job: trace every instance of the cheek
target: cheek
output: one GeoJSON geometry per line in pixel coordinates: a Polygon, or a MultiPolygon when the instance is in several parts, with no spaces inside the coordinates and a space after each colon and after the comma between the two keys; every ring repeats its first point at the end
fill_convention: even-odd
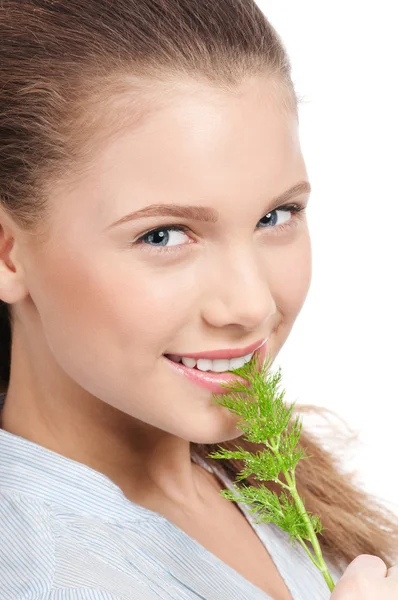
{"type": "Polygon", "coordinates": [[[300,237],[297,243],[288,246],[282,250],[279,249],[278,254],[273,261],[270,261],[270,275],[269,279],[272,293],[279,311],[283,314],[284,320],[289,321],[293,321],[298,315],[305,301],[310,287],[312,272],[312,260],[310,239],[307,234],[300,237]]]}
{"type": "Polygon", "coordinates": [[[110,258],[104,254],[86,255],[82,247],[78,253],[69,252],[67,256],[52,253],[51,258],[38,263],[42,265],[40,273],[32,283],[32,297],[38,308],[47,340],[54,355],[66,371],[80,381],[89,373],[106,370],[114,376],[130,373],[132,367],[145,371],[153,367],[153,363],[169,343],[174,331],[181,319],[182,302],[187,302],[187,290],[192,288],[175,276],[171,278],[171,271],[164,268],[156,272],[137,264],[132,256],[123,255],[110,258]]]}
{"type": "MultiPolygon", "coordinates": [[[[159,286],[142,270],[135,268],[132,260],[128,274],[126,267],[120,268],[117,261],[101,255],[96,257],[85,255],[82,247],[81,252],[56,253],[35,260],[35,268],[28,269],[31,279],[28,283],[38,322],[50,351],[49,360],[53,359],[64,372],[80,386],[99,398],[110,398],[116,393],[115,382],[128,386],[128,381],[138,370],[143,376],[152,369],[156,357],[162,353],[162,336],[167,326],[170,300],[165,293],[165,288],[159,286]]],[[[175,296],[172,303],[175,309],[175,296]]]]}

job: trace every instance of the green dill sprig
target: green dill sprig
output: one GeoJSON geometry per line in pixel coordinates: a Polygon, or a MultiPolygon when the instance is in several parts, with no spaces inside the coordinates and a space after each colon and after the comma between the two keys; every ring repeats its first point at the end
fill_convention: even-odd
{"type": "Polygon", "coordinates": [[[271,361],[270,356],[262,365],[257,352],[248,363],[237,369],[228,371],[249,381],[250,386],[238,380],[221,385],[230,391],[223,394],[213,394],[215,402],[227,408],[244,419],[237,424],[247,441],[263,444],[266,448],[254,454],[238,446],[236,452],[219,447],[220,451],[209,454],[207,458],[220,459],[236,459],[244,461],[245,467],[236,477],[236,482],[232,484],[235,493],[224,489],[219,494],[231,501],[252,505],[248,512],[259,514],[256,523],[272,522],[289,534],[289,539],[293,545],[298,541],[305,550],[312,562],[321,572],[330,590],[333,591],[335,585],[322,554],[317,536],[323,529],[319,517],[306,511],[303,501],[297,492],[295,472],[298,461],[312,458],[301,448],[297,448],[302,428],[302,423],[299,416],[292,420],[294,403],[289,406],[284,402],[285,390],[279,391],[278,387],[281,379],[281,368],[274,373],[268,371],[271,361]],[[236,483],[251,475],[258,481],[273,481],[282,487],[279,497],[264,485],[236,487],[236,483]],[[304,540],[308,540],[313,547],[314,555],[310,550],[304,540]]]}

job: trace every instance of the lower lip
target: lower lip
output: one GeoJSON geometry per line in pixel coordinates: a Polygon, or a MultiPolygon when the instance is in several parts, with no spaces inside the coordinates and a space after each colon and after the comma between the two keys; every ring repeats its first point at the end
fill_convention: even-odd
{"type": "MultiPolygon", "coordinates": [[[[224,394],[229,391],[221,385],[221,383],[240,382],[248,386],[250,385],[248,381],[234,374],[225,372],[224,373],[204,372],[197,369],[187,367],[181,363],[176,363],[165,357],[164,357],[172,368],[178,373],[194,383],[216,394],[224,394]]],[[[259,356],[261,365],[265,360],[266,356],[267,344],[263,344],[256,352],[259,356]]]]}

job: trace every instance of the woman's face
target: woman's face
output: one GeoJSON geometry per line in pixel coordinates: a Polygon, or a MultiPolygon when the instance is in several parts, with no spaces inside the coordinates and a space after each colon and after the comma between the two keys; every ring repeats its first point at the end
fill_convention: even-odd
{"type": "MultiPolygon", "coordinates": [[[[56,382],[58,397],[81,396],[81,403],[94,397],[117,409],[133,418],[179,437],[199,443],[211,443],[237,437],[236,417],[214,402],[212,392],[179,375],[163,355],[245,347],[269,336],[268,351],[274,358],[286,340],[307,295],[311,274],[310,240],[305,216],[278,208],[283,205],[308,203],[308,190],[276,206],[272,200],[308,178],[299,143],[297,121],[266,78],[247,79],[234,94],[218,92],[204,85],[178,89],[138,127],[125,128],[97,150],[93,149],[92,166],[71,190],[54,187],[49,241],[43,245],[29,239],[20,256],[26,276],[29,327],[43,343],[32,344],[32,360],[43,376],[36,380],[56,382]],[[202,222],[194,218],[152,215],[111,226],[119,219],[154,204],[205,207],[217,213],[217,221],[202,222]],[[174,226],[184,227],[186,231],[170,229],[174,226]],[[45,362],[39,353],[48,353],[45,362]]],[[[48,393],[41,386],[37,393],[48,393]]]]}

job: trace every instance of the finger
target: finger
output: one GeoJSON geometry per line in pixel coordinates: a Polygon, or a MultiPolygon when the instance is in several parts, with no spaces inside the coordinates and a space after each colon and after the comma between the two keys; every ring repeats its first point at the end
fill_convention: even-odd
{"type": "Polygon", "coordinates": [[[377,556],[364,554],[356,557],[348,566],[342,576],[341,579],[347,578],[355,575],[362,574],[372,579],[377,579],[386,577],[387,573],[387,567],[383,560],[377,556]]]}
{"type": "Polygon", "coordinates": [[[387,575],[385,577],[398,579],[398,566],[392,566],[394,567],[390,567],[387,571],[387,575]]]}

